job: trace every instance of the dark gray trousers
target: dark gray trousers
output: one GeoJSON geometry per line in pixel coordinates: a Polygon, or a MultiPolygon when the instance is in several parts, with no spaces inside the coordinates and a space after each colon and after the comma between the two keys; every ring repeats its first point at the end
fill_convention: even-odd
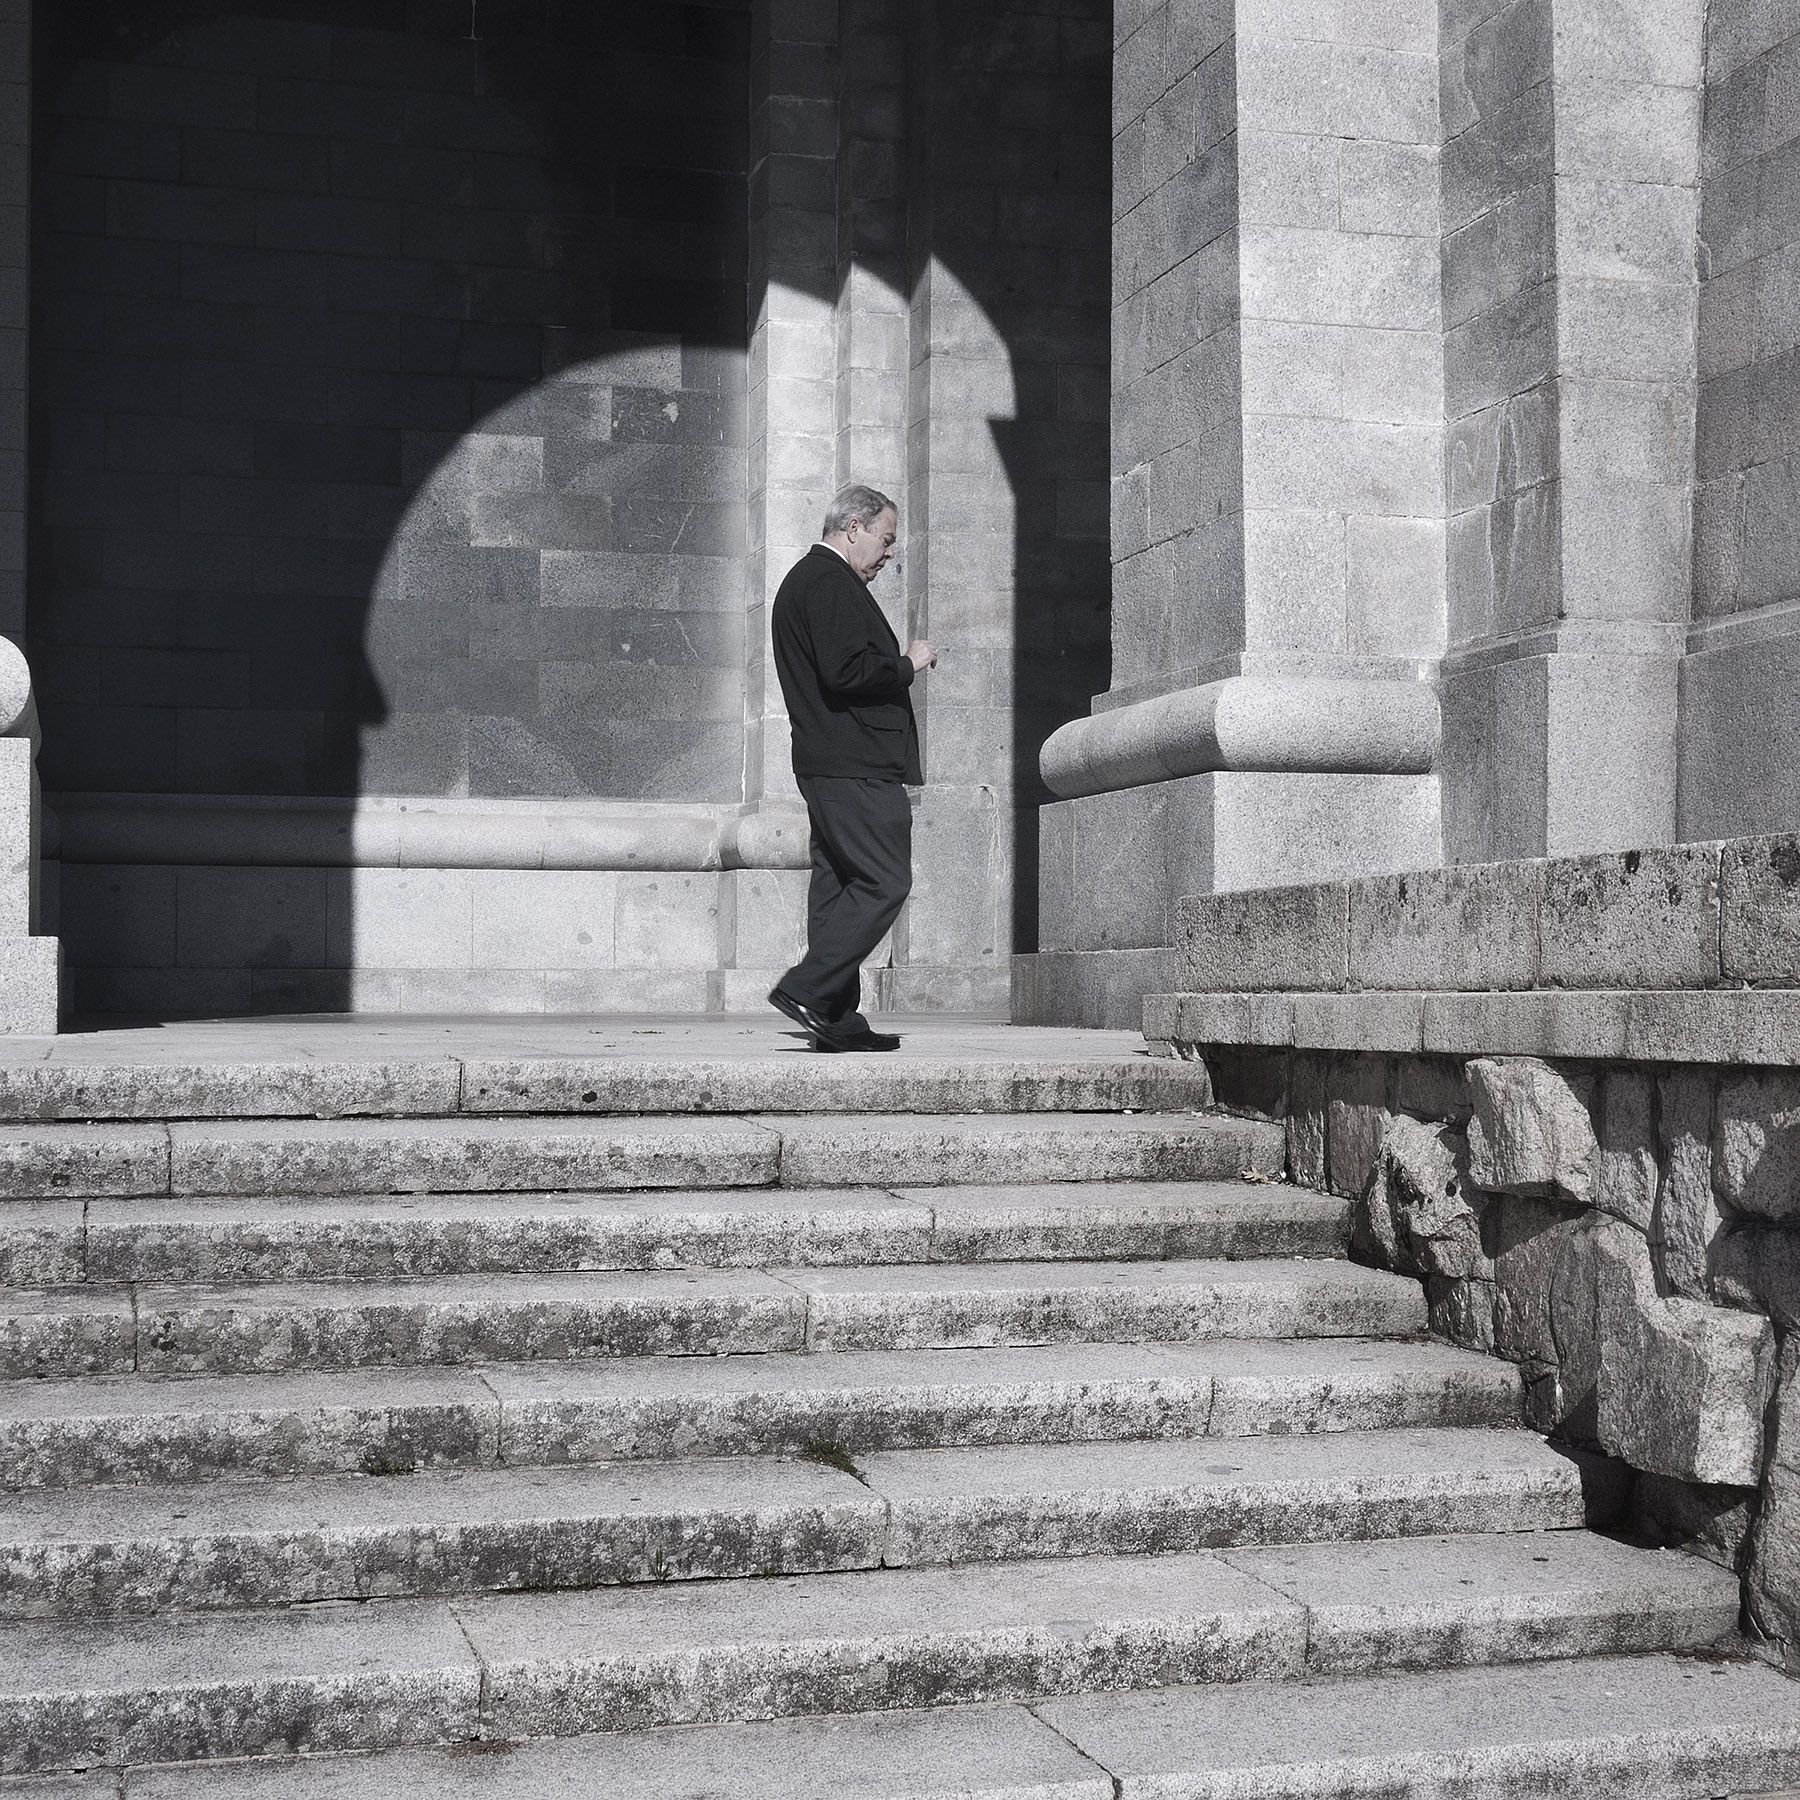
{"type": "Polygon", "coordinates": [[[892,925],[910,891],[912,815],[906,788],[900,781],[855,777],[798,777],[798,786],[810,812],[812,873],[809,892],[808,945],[804,958],[781,978],[780,988],[830,1021],[851,1030],[867,1028],[859,1012],[861,964],[892,925]]]}

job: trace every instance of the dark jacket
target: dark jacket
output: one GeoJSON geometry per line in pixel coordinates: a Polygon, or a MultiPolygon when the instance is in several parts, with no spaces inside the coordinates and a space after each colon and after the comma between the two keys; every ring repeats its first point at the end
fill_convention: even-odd
{"type": "Polygon", "coordinates": [[[909,693],[916,673],[867,586],[833,549],[816,544],[783,580],[774,603],[771,628],[775,662],[792,729],[793,767],[798,776],[855,776],[893,779],[920,786],[923,780],[917,729],[909,693]]]}

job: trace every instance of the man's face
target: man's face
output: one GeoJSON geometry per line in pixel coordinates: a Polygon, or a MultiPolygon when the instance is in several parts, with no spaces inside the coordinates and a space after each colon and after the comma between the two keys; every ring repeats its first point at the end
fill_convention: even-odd
{"type": "Polygon", "coordinates": [[[852,567],[865,583],[871,583],[891,558],[897,538],[897,515],[892,509],[887,509],[868,525],[852,518],[846,528],[846,556],[852,567]]]}

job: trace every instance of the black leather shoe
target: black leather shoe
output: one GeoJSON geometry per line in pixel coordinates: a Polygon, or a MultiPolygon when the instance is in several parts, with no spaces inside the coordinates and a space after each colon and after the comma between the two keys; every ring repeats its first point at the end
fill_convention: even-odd
{"type": "Polygon", "coordinates": [[[847,1037],[840,1036],[821,1040],[817,1044],[820,1050],[836,1052],[891,1052],[900,1048],[901,1040],[898,1036],[866,1030],[847,1037]]]}
{"type": "Polygon", "coordinates": [[[848,1047],[847,1035],[838,1030],[813,1009],[776,987],[767,995],[769,1003],[802,1027],[812,1037],[820,1048],[836,1049],[848,1047]]]}

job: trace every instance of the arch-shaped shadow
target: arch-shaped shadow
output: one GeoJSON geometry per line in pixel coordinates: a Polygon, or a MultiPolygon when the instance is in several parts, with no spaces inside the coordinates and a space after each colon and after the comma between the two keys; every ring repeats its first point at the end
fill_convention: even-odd
{"type": "MultiPolygon", "coordinates": [[[[740,774],[750,20],[747,7],[610,0],[97,0],[40,10],[31,644],[43,697],[48,785],[71,791],[339,796],[444,794],[736,799],[740,774]]],[[[354,921],[348,870],[244,869],[175,870],[68,870],[63,926],[82,1009],[142,1013],[338,1010],[351,1003],[354,921]]],[[[1021,415],[993,427],[1017,500],[1018,941],[1029,947],[1035,908],[1036,745],[1104,683],[1106,542],[1060,528],[1069,481],[1105,478],[1046,471],[1104,429],[1063,377],[1069,334],[1044,353],[1042,261],[948,234],[940,247],[1014,354],[1021,415]]]]}

